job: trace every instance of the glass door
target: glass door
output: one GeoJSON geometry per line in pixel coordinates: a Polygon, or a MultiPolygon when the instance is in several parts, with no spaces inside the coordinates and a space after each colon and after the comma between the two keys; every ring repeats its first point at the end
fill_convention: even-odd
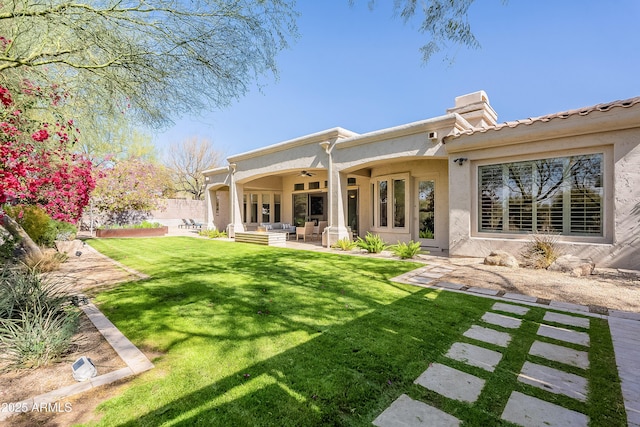
{"type": "Polygon", "coordinates": [[[436,246],[435,239],[436,241],[435,212],[435,180],[419,179],[417,182],[417,222],[417,237],[423,246],[436,246]]]}

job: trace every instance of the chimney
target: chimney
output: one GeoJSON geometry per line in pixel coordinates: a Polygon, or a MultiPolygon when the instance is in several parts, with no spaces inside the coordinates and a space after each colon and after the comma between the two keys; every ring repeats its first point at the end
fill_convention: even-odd
{"type": "Polygon", "coordinates": [[[497,114],[494,109],[490,106],[487,94],[483,91],[476,92],[456,97],[455,100],[455,107],[446,110],[448,114],[457,113],[467,120],[474,128],[483,128],[495,126],[497,123],[497,114]]]}

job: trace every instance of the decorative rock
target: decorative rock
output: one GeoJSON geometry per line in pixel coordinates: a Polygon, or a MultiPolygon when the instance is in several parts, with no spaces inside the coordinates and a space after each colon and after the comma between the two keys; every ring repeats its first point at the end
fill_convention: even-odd
{"type": "Polygon", "coordinates": [[[61,253],[68,255],[74,254],[74,253],[83,249],[83,242],[77,239],[75,240],[66,241],[56,240],[55,243],[56,249],[61,253]]]}
{"type": "Polygon", "coordinates": [[[484,259],[484,264],[488,265],[492,265],[503,266],[511,268],[518,268],[519,264],[516,258],[511,254],[505,251],[498,250],[496,251],[492,251],[489,256],[484,259]]]}
{"type": "Polygon", "coordinates": [[[587,276],[591,275],[595,267],[595,265],[591,259],[584,259],[571,255],[563,255],[557,259],[554,263],[549,266],[547,270],[564,272],[576,277],[587,276]]]}

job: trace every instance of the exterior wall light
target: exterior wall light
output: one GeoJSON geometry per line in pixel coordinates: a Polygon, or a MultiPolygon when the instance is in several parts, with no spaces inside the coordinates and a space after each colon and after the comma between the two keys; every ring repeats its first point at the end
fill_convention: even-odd
{"type": "Polygon", "coordinates": [[[461,157],[453,160],[454,163],[456,163],[460,166],[462,166],[464,162],[465,162],[469,159],[461,157]]]}

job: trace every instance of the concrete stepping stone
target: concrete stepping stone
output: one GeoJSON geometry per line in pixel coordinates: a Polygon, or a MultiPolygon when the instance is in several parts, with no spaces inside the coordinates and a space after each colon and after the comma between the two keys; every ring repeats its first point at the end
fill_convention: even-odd
{"type": "Polygon", "coordinates": [[[570,410],[554,404],[514,391],[511,395],[502,414],[502,419],[506,420],[524,427],[587,427],[590,419],[585,415],[576,411],[570,410]]]}
{"type": "Polygon", "coordinates": [[[422,284],[429,284],[435,280],[437,279],[435,278],[423,277],[421,274],[420,276],[416,276],[409,279],[410,282],[422,284]]]}
{"type": "Polygon", "coordinates": [[[571,343],[585,346],[589,346],[589,335],[586,333],[547,325],[541,324],[537,332],[538,335],[554,339],[571,343]]]}
{"type": "Polygon", "coordinates": [[[515,293],[504,293],[503,298],[507,299],[511,299],[519,301],[534,303],[537,302],[538,298],[534,296],[527,295],[515,293]]]}
{"type": "Polygon", "coordinates": [[[584,402],[587,398],[587,379],[583,377],[556,369],[526,361],[518,377],[518,381],[525,383],[556,394],[562,394],[567,396],[584,402]]]}
{"type": "Polygon", "coordinates": [[[499,352],[487,349],[470,344],[457,342],[453,344],[445,356],[451,359],[463,362],[469,365],[482,368],[489,372],[494,372],[495,368],[502,358],[502,354],[499,352]]]}
{"type": "Polygon", "coordinates": [[[439,282],[434,285],[435,286],[447,289],[458,290],[462,289],[465,285],[456,283],[446,282],[439,282]]]}
{"type": "Polygon", "coordinates": [[[551,301],[549,305],[551,307],[563,310],[568,310],[582,312],[589,312],[589,307],[587,306],[571,303],[555,301],[551,301]]]}
{"type": "Polygon", "coordinates": [[[473,375],[434,362],[426,371],[421,374],[419,378],[414,381],[414,383],[436,392],[446,397],[457,400],[467,402],[475,402],[479,396],[486,381],[473,375]]]}
{"type": "Polygon", "coordinates": [[[494,296],[498,294],[500,290],[491,289],[476,287],[471,287],[466,290],[469,292],[478,293],[478,294],[494,296]]]}
{"type": "Polygon", "coordinates": [[[410,398],[409,396],[402,394],[383,412],[373,421],[373,425],[380,427],[396,427],[419,426],[448,427],[456,427],[460,425],[460,420],[449,414],[427,404],[410,398]]]}
{"type": "Polygon", "coordinates": [[[553,344],[537,341],[535,341],[530,348],[529,354],[541,357],[545,359],[562,363],[584,369],[589,369],[589,364],[588,353],[584,351],[581,351],[553,344]]]}
{"type": "Polygon", "coordinates": [[[524,307],[517,305],[510,304],[498,302],[492,306],[492,310],[496,311],[500,311],[519,315],[523,315],[528,314],[529,308],[524,307]]]}
{"type": "Polygon", "coordinates": [[[484,322],[499,326],[512,329],[516,329],[521,326],[522,320],[508,316],[490,312],[486,312],[481,319],[484,322]]]}
{"type": "Polygon", "coordinates": [[[546,312],[543,320],[549,322],[559,323],[561,324],[579,327],[585,328],[589,328],[590,324],[589,319],[581,317],[572,316],[559,313],[551,312],[546,312]]]}
{"type": "Polygon", "coordinates": [[[470,338],[485,342],[503,347],[507,347],[511,339],[511,335],[505,332],[496,331],[496,330],[475,325],[472,325],[470,329],[463,333],[464,336],[470,338]]]}

